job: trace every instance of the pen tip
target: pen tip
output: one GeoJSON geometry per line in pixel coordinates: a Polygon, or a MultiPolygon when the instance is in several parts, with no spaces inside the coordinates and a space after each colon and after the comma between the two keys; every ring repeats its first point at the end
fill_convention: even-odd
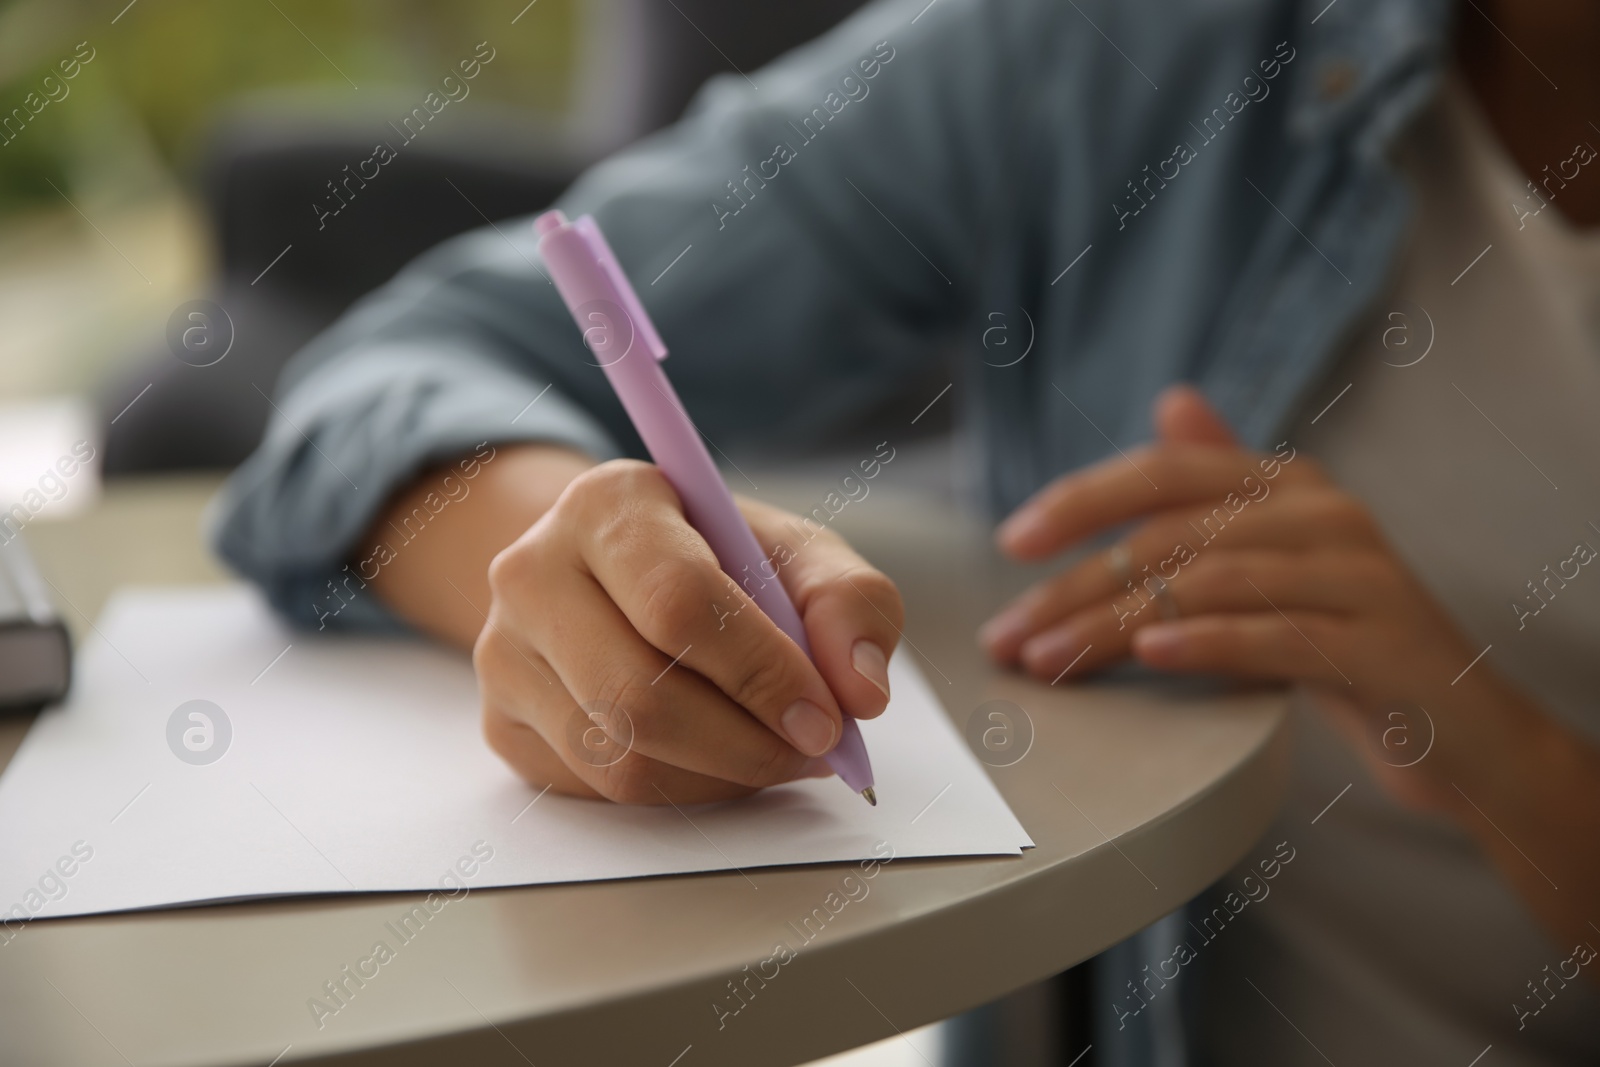
{"type": "Polygon", "coordinates": [[[869,804],[875,807],[877,804],[876,794],[872,787],[867,787],[861,791],[861,795],[866,799],[869,804]]]}

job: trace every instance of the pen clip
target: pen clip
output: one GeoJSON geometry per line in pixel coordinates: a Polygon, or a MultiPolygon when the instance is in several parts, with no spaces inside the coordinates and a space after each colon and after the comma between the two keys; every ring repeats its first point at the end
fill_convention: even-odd
{"type": "Polygon", "coordinates": [[[622,302],[622,309],[629,317],[638,337],[644,341],[647,350],[659,361],[667,357],[668,351],[606,240],[592,216],[585,214],[571,224],[588,246],[594,257],[611,282],[622,302]]]}

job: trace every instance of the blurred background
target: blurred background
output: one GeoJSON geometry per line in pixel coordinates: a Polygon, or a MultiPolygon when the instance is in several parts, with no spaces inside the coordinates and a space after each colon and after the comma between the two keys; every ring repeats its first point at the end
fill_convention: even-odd
{"type": "Polygon", "coordinates": [[[361,294],[384,281],[413,256],[454,233],[543,208],[591,161],[677,118],[701,82],[720,71],[749,70],[838,22],[858,0],[775,6],[706,0],[125,0],[15,0],[0,5],[0,441],[0,506],[15,499],[71,441],[91,434],[106,478],[165,471],[223,470],[246,456],[265,422],[272,385],[285,359],[361,294]],[[387,163],[370,162],[380,141],[396,152],[387,163]]]}

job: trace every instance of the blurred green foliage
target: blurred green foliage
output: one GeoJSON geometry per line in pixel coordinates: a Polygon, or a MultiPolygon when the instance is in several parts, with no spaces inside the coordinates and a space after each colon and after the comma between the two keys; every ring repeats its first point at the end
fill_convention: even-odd
{"type": "Polygon", "coordinates": [[[325,96],[328,109],[373,104],[375,96],[397,88],[427,93],[483,40],[497,52],[471,87],[474,95],[553,116],[567,106],[577,17],[573,0],[431,0],[138,0],[125,8],[126,0],[14,0],[0,5],[0,117],[29,101],[38,112],[0,148],[0,215],[60,200],[51,183],[64,189],[86,170],[114,182],[119,174],[149,171],[150,156],[169,169],[182,171],[218,112],[246,94],[275,89],[296,89],[325,96]],[[94,57],[72,80],[63,79],[57,65],[87,40],[94,57]],[[37,102],[51,94],[61,98],[40,108],[37,102]]]}

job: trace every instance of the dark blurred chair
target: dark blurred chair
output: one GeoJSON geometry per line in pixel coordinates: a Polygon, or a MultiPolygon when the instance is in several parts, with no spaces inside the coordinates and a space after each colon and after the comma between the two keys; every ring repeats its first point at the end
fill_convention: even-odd
{"type": "MultiPolygon", "coordinates": [[[[607,143],[575,145],[552,130],[480,105],[410,143],[321,232],[312,205],[327,196],[327,183],[372,154],[375,122],[255,108],[224,118],[200,155],[202,202],[217,243],[219,274],[209,298],[228,312],[235,340],[225,359],[201,368],[176,359],[165,340],[130,360],[103,394],[104,472],[111,476],[153,471],[231,468],[251,452],[265,426],[273,386],[287,358],[364,293],[387,280],[410,259],[445,238],[483,224],[540,210],[552,201],[597,154],[674,121],[703,80],[730,67],[747,72],[830,27],[861,4],[861,0],[818,0],[802,5],[754,5],[727,0],[618,0],[633,48],[626,99],[607,101],[623,116],[607,143]]],[[[591,46],[580,54],[604,54],[591,46]]]]}

